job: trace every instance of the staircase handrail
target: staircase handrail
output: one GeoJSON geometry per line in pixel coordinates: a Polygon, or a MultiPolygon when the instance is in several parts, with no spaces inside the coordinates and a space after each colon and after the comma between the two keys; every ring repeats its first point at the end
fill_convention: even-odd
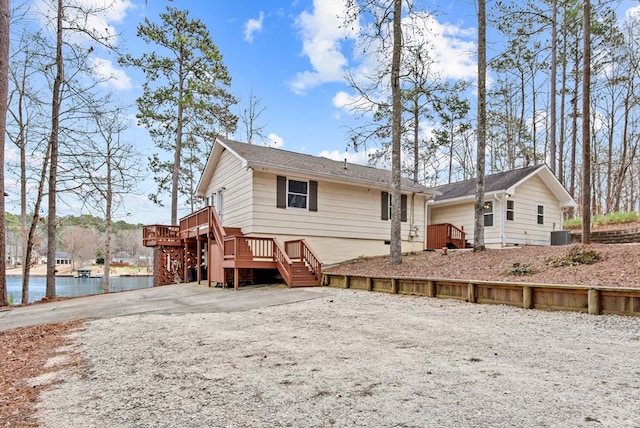
{"type": "Polygon", "coordinates": [[[220,218],[214,206],[208,207],[210,211],[209,220],[209,230],[212,230],[216,241],[223,245],[224,239],[226,235],[220,218]]]}
{"type": "Polygon", "coordinates": [[[448,238],[452,241],[457,241],[459,249],[461,244],[464,248],[465,238],[465,233],[463,229],[459,228],[453,224],[447,223],[447,232],[448,238]]]}
{"type": "Polygon", "coordinates": [[[285,247],[288,251],[292,247],[296,247],[296,258],[300,258],[300,260],[304,262],[305,265],[309,267],[317,279],[322,278],[322,264],[318,256],[304,239],[298,239],[294,241],[289,241],[285,242],[285,247]]]}
{"type": "Polygon", "coordinates": [[[292,261],[282,247],[278,240],[272,237],[273,243],[273,256],[279,271],[283,277],[286,283],[290,286],[292,281],[292,270],[293,263],[292,261]]]}

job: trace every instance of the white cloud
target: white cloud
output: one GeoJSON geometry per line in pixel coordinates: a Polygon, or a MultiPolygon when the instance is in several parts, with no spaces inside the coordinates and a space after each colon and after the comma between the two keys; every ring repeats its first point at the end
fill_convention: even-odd
{"type": "Polygon", "coordinates": [[[302,94],[307,90],[326,82],[342,81],[348,61],[341,52],[341,43],[347,38],[353,38],[356,33],[355,28],[345,28],[343,24],[344,0],[314,0],[313,13],[305,11],[297,17],[296,24],[300,31],[303,45],[302,54],[310,59],[312,70],[297,73],[295,79],[289,84],[293,93],[302,94]]]}
{"type": "MultiPolygon", "coordinates": [[[[64,4],[68,7],[65,10],[66,25],[81,27],[99,38],[108,39],[112,44],[116,41],[118,33],[113,24],[120,23],[126,15],[128,10],[136,7],[130,0],[69,0],[64,4]],[[92,12],[87,14],[84,12],[92,12]]],[[[50,26],[56,21],[52,19],[56,14],[51,2],[44,0],[36,0],[34,3],[35,9],[42,23],[43,27],[50,26]]],[[[75,35],[80,39],[89,40],[88,36],[80,33],[75,35]]]]}
{"type": "Polygon", "coordinates": [[[253,42],[253,37],[254,33],[262,31],[263,22],[264,18],[264,14],[261,10],[258,19],[250,19],[245,23],[244,40],[250,43],[253,42]]]}
{"type": "Polygon", "coordinates": [[[459,79],[474,79],[477,75],[477,66],[475,60],[475,54],[477,50],[475,28],[463,28],[456,24],[446,23],[440,23],[433,15],[420,14],[413,20],[415,24],[423,26],[422,33],[430,46],[428,52],[430,57],[434,62],[432,66],[433,71],[444,78],[459,79]]]}
{"type": "Polygon", "coordinates": [[[271,133],[267,136],[267,140],[264,145],[274,148],[282,148],[284,145],[284,139],[276,134],[275,133],[271,133]]]}
{"type": "Polygon", "coordinates": [[[91,68],[93,74],[100,79],[101,79],[104,86],[108,86],[119,91],[128,90],[132,88],[131,78],[127,76],[125,72],[121,69],[115,68],[112,62],[107,59],[96,57],[92,57],[89,61],[89,65],[91,68]]]}
{"type": "Polygon", "coordinates": [[[368,165],[370,156],[378,151],[378,149],[367,149],[369,150],[354,152],[341,151],[335,150],[331,151],[325,150],[320,152],[318,156],[338,161],[344,161],[345,159],[350,163],[362,165],[368,165]]]}
{"type": "Polygon", "coordinates": [[[625,14],[628,20],[630,18],[638,19],[640,16],[640,6],[635,6],[626,10],[625,14]]]}

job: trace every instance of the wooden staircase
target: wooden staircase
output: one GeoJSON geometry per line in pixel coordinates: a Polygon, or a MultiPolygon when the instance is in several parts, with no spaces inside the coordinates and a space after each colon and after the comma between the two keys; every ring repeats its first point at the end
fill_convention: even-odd
{"type": "Polygon", "coordinates": [[[319,285],[319,279],[313,271],[302,261],[297,261],[292,263],[292,282],[296,287],[311,286],[315,286],[319,285]]]}

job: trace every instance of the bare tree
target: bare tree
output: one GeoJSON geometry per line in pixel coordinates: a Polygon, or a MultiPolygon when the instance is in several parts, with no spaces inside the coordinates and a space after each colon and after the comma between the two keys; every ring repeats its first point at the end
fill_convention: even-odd
{"type": "Polygon", "coordinates": [[[246,143],[253,144],[255,138],[258,138],[263,141],[266,139],[266,135],[264,134],[266,125],[259,122],[260,118],[266,109],[266,106],[262,105],[262,100],[255,95],[252,87],[250,93],[247,105],[241,112],[240,119],[245,131],[246,139],[246,143]]]}
{"type": "Polygon", "coordinates": [[[86,117],[87,103],[95,100],[89,95],[98,83],[90,74],[90,69],[87,64],[88,55],[94,50],[94,44],[107,49],[112,49],[115,36],[89,25],[92,16],[108,9],[110,4],[96,7],[60,0],[53,2],[46,2],[45,12],[55,25],[54,61],[45,67],[45,75],[52,77],[50,130],[48,140],[49,163],[48,178],[47,267],[46,298],[56,297],[55,281],[56,221],[59,175],[61,148],[64,149],[67,141],[74,138],[74,132],[82,132],[82,125],[77,123],[65,128],[60,125],[66,120],[77,120],[80,112],[86,117]],[[68,102],[68,109],[63,107],[68,102]],[[77,41],[82,40],[84,45],[77,41]]]}
{"type": "Polygon", "coordinates": [[[590,244],[591,240],[590,232],[591,226],[591,119],[590,108],[591,86],[591,9],[590,0],[585,0],[584,5],[583,28],[583,69],[582,92],[582,191],[582,244],[590,244]]]}
{"type": "Polygon", "coordinates": [[[485,160],[486,138],[486,73],[487,69],[486,54],[486,5],[485,0],[478,0],[478,9],[477,13],[478,23],[478,94],[477,144],[476,183],[474,237],[473,251],[481,251],[485,249],[484,234],[484,203],[485,181],[485,160]]]}
{"type": "Polygon", "coordinates": [[[6,282],[6,249],[5,226],[5,203],[4,199],[5,189],[4,164],[4,158],[6,127],[8,86],[9,64],[9,29],[10,15],[9,0],[0,0],[0,191],[3,193],[0,196],[0,306],[8,306],[8,300],[6,282]]]}
{"type": "Polygon", "coordinates": [[[81,150],[76,150],[72,164],[79,182],[77,193],[89,211],[100,215],[105,220],[104,245],[105,270],[103,278],[103,292],[109,293],[109,274],[112,255],[111,244],[113,234],[112,225],[114,217],[119,213],[126,213],[124,202],[124,197],[138,191],[137,184],[144,176],[141,166],[142,155],[136,150],[133,144],[122,140],[122,134],[129,126],[124,110],[114,108],[108,111],[96,109],[92,111],[94,137],[85,142],[81,150]]]}

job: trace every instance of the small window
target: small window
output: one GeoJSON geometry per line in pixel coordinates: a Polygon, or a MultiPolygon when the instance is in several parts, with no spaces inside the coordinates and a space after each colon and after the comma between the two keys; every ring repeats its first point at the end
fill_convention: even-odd
{"type": "Polygon", "coordinates": [[[289,179],[284,176],[277,176],[276,197],[276,207],[284,209],[287,208],[294,208],[307,209],[312,212],[318,211],[318,182],[313,180],[307,181],[289,179]]]}
{"type": "Polygon", "coordinates": [[[515,216],[514,207],[514,201],[512,200],[507,200],[506,213],[506,220],[510,221],[514,221],[515,216]]]}
{"type": "Polygon", "coordinates": [[[289,179],[287,189],[287,206],[293,208],[307,209],[308,187],[308,182],[304,181],[295,180],[289,179]]]}
{"type": "Polygon", "coordinates": [[[544,206],[542,205],[538,205],[537,208],[537,224],[542,225],[544,225],[544,206]]]}
{"type": "Polygon", "coordinates": [[[485,201],[484,206],[484,225],[485,227],[489,227],[493,226],[493,201],[485,201]]]}
{"type": "MultiPolygon", "coordinates": [[[[392,216],[392,195],[388,192],[381,192],[381,220],[390,220],[392,216]]],[[[401,222],[407,222],[407,195],[401,193],[401,222]]]]}

